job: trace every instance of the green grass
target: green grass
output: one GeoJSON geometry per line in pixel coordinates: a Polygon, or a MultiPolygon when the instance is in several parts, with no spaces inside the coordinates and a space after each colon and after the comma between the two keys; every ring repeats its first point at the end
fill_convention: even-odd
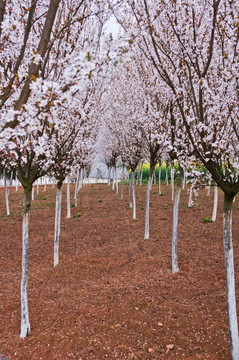
{"type": "Polygon", "coordinates": [[[211,223],[214,222],[210,219],[206,217],[204,217],[203,220],[204,223],[208,223],[207,222],[211,223]]]}

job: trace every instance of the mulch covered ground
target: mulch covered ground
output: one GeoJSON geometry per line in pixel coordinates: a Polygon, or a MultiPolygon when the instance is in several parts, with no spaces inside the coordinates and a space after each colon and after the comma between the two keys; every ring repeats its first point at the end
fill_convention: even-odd
{"type": "MultiPolygon", "coordinates": [[[[150,224],[150,239],[144,242],[144,207],[146,186],[136,188],[137,206],[137,221],[132,221],[132,211],[128,204],[128,191],[125,186],[124,201],[106,185],[97,184],[84,187],[79,193],[79,206],[72,209],[72,218],[66,219],[66,196],[64,187],[61,233],[60,238],[60,264],[53,268],[53,249],[55,192],[50,185],[45,193],[42,186],[32,205],[30,233],[29,299],[31,335],[23,340],[19,338],[20,328],[21,235],[22,207],[23,194],[21,187],[17,193],[13,187],[10,194],[10,218],[5,215],[4,190],[0,190],[0,353],[13,360],[120,359],[136,360],[159,359],[208,359],[213,360],[230,359],[226,298],[224,259],[222,236],[222,216],[223,194],[219,192],[218,220],[214,223],[203,222],[203,218],[212,216],[213,190],[208,198],[205,190],[200,190],[197,205],[192,208],[187,208],[188,192],[184,190],[181,196],[179,220],[179,240],[178,249],[180,273],[171,274],[172,204],[170,186],[163,186],[163,196],[158,196],[156,184],[151,191],[150,224]]],[[[234,204],[233,227],[235,270],[239,268],[239,197],[234,204]]],[[[237,298],[239,298],[239,271],[236,271],[237,298]]]]}

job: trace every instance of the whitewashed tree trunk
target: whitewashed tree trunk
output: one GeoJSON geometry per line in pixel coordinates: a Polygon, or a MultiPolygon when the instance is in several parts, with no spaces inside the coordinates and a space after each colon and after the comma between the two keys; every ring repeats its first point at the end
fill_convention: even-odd
{"type": "Polygon", "coordinates": [[[179,271],[178,262],[177,246],[178,224],[178,223],[179,203],[182,184],[182,179],[183,173],[182,175],[182,170],[179,166],[179,168],[176,191],[174,202],[173,217],[173,225],[172,244],[172,273],[175,273],[179,271]]]}
{"type": "Polygon", "coordinates": [[[129,205],[131,209],[133,207],[132,196],[132,188],[133,184],[132,186],[133,181],[132,176],[132,171],[131,174],[129,188],[129,205]]]}
{"type": "Polygon", "coordinates": [[[159,165],[159,170],[158,185],[158,190],[159,194],[163,193],[161,191],[161,165],[159,165]]]}
{"type": "Polygon", "coordinates": [[[53,177],[52,182],[52,189],[54,189],[55,185],[55,179],[53,177]]]}
{"type": "Polygon", "coordinates": [[[8,196],[10,194],[11,190],[12,183],[13,179],[13,171],[11,171],[10,176],[9,186],[8,191],[8,196]]]}
{"type": "Polygon", "coordinates": [[[168,167],[166,163],[166,169],[165,180],[167,186],[168,184],[168,167]]]}
{"type": "Polygon", "coordinates": [[[115,188],[115,167],[112,168],[113,176],[112,189],[114,192],[115,188]]]}
{"type": "Polygon", "coordinates": [[[111,180],[110,182],[111,169],[112,168],[108,167],[108,186],[110,186],[111,180]]]}
{"type": "Polygon", "coordinates": [[[154,181],[153,182],[155,186],[156,184],[156,175],[154,171],[153,176],[154,181]]]}
{"type": "Polygon", "coordinates": [[[193,185],[191,185],[189,194],[188,207],[192,207],[193,205],[193,185]]]}
{"type": "Polygon", "coordinates": [[[117,172],[117,168],[115,168],[115,178],[116,190],[116,194],[118,194],[118,183],[117,172]]]}
{"type": "Polygon", "coordinates": [[[123,200],[123,195],[124,181],[124,172],[125,168],[123,164],[122,168],[121,183],[121,200],[123,200]]]}
{"type": "Polygon", "coordinates": [[[78,169],[77,172],[75,185],[74,198],[74,202],[76,208],[78,204],[78,195],[80,176],[80,172],[78,169]]]}
{"type": "Polygon", "coordinates": [[[232,205],[233,199],[228,197],[225,193],[224,198],[223,226],[223,234],[224,248],[225,258],[226,272],[227,294],[227,302],[229,325],[230,345],[232,357],[233,360],[239,360],[239,344],[238,327],[236,305],[235,285],[234,262],[233,250],[232,237],[232,205]]]}
{"type": "Polygon", "coordinates": [[[140,172],[140,165],[137,170],[136,184],[137,186],[139,184],[140,172]]]}
{"type": "Polygon", "coordinates": [[[143,172],[143,164],[141,164],[140,177],[140,186],[142,186],[142,182],[143,172]]]}
{"type": "Polygon", "coordinates": [[[135,173],[132,171],[132,196],[133,213],[133,220],[136,220],[136,199],[135,190],[134,177],[135,173]]]}
{"type": "Polygon", "coordinates": [[[46,190],[47,180],[47,176],[45,176],[44,179],[45,180],[44,187],[44,193],[46,190]]]}
{"type": "Polygon", "coordinates": [[[18,192],[18,180],[16,176],[16,180],[15,184],[16,188],[16,192],[18,192]]]}
{"type": "Polygon", "coordinates": [[[184,170],[183,178],[183,182],[182,189],[184,190],[185,189],[186,179],[186,171],[184,170]]]}
{"type": "Polygon", "coordinates": [[[34,183],[32,186],[32,202],[34,199],[35,192],[34,189],[34,183]]]}
{"type": "Polygon", "coordinates": [[[71,216],[71,208],[70,193],[70,175],[68,175],[67,178],[67,218],[70,218],[71,216]]]}
{"type": "Polygon", "coordinates": [[[215,183],[214,188],[214,204],[213,208],[212,221],[215,222],[216,220],[217,214],[218,198],[218,187],[215,183]]]}
{"type": "Polygon", "coordinates": [[[5,167],[3,171],[4,186],[5,192],[5,196],[6,210],[7,216],[10,216],[9,200],[7,185],[6,171],[5,167]]]}
{"type": "Polygon", "coordinates": [[[145,212],[145,231],[144,238],[145,240],[149,239],[149,210],[150,198],[150,194],[152,179],[153,169],[150,167],[149,177],[147,186],[146,195],[145,212]]]}
{"type": "Polygon", "coordinates": [[[55,217],[55,222],[54,241],[54,266],[57,266],[59,262],[59,241],[60,231],[61,213],[61,209],[62,189],[62,183],[59,183],[58,181],[57,186],[56,200],[55,217]]]}
{"type": "Polygon", "coordinates": [[[22,225],[22,267],[21,290],[21,330],[20,337],[23,338],[30,334],[30,326],[28,306],[28,297],[27,293],[28,283],[28,269],[29,247],[29,221],[31,202],[31,187],[24,188],[23,224],[22,225]]]}
{"type": "Polygon", "coordinates": [[[79,190],[82,188],[83,184],[84,171],[82,167],[80,170],[80,177],[78,189],[79,190]]]}
{"type": "Polygon", "coordinates": [[[37,196],[39,193],[39,179],[37,179],[37,196]]]}
{"type": "Polygon", "coordinates": [[[207,187],[207,196],[210,196],[210,193],[211,181],[209,181],[209,185],[207,187]]]}
{"type": "Polygon", "coordinates": [[[171,187],[172,201],[174,201],[174,164],[172,161],[171,166],[171,187]]]}

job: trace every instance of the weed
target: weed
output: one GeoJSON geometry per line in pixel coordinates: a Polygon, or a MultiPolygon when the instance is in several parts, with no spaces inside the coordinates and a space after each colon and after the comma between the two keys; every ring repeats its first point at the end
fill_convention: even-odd
{"type": "Polygon", "coordinates": [[[75,206],[75,204],[71,204],[71,208],[74,208],[75,206]]]}
{"type": "Polygon", "coordinates": [[[77,218],[81,216],[82,215],[78,213],[74,216],[77,218]]]}
{"type": "Polygon", "coordinates": [[[139,208],[142,210],[144,210],[144,207],[139,208]]]}
{"type": "Polygon", "coordinates": [[[206,217],[204,217],[203,220],[204,223],[209,222],[209,223],[214,222],[212,220],[206,217]]]}
{"type": "Polygon", "coordinates": [[[103,200],[101,199],[99,199],[98,202],[103,202],[103,200]]]}
{"type": "Polygon", "coordinates": [[[162,217],[161,220],[167,220],[167,218],[166,217],[162,217]]]}

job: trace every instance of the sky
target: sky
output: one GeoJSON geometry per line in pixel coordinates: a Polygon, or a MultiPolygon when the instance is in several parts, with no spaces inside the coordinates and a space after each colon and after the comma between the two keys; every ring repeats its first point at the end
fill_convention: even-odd
{"type": "Polygon", "coordinates": [[[115,40],[117,36],[121,27],[117,22],[114,16],[112,16],[109,21],[105,24],[104,28],[106,32],[110,34],[111,32],[113,37],[115,40]]]}

